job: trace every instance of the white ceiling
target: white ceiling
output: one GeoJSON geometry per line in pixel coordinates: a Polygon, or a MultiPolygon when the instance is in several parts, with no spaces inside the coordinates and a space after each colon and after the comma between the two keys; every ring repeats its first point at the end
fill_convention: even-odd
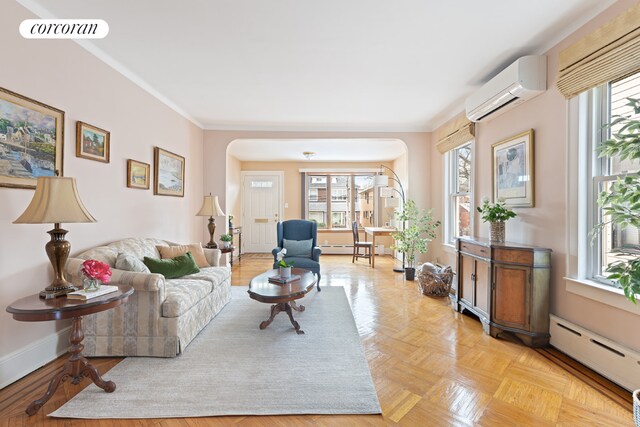
{"type": "Polygon", "coordinates": [[[336,138],[330,139],[241,139],[233,141],[228,148],[227,153],[243,161],[298,161],[321,162],[376,162],[392,160],[406,152],[406,145],[400,140],[391,138],[387,139],[381,138],[374,139],[356,138],[336,138]],[[306,150],[315,153],[311,160],[307,160],[303,154],[306,150]]]}
{"type": "Polygon", "coordinates": [[[138,0],[17,0],[43,18],[98,18],[108,21],[110,32],[106,39],[80,42],[88,49],[181,113],[207,129],[339,131],[430,131],[462,109],[465,97],[515,59],[526,54],[542,53],[613,2],[606,0],[463,0],[453,1],[431,0],[186,0],[178,1],[138,0]]]}

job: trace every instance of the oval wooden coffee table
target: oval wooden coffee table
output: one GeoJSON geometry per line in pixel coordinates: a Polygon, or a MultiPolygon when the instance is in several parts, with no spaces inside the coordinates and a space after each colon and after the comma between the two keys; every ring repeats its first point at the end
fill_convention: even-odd
{"type": "Polygon", "coordinates": [[[270,318],[260,323],[260,329],[264,329],[270,325],[277,314],[283,311],[287,313],[292,324],[298,334],[304,334],[304,331],[300,329],[300,325],[294,320],[291,309],[301,312],[305,310],[304,306],[296,304],[295,300],[302,298],[316,285],[316,276],[310,271],[298,268],[292,268],[292,274],[301,276],[300,279],[282,285],[269,282],[269,277],[275,276],[279,273],[277,269],[268,271],[253,278],[250,283],[248,292],[251,298],[260,302],[272,304],[270,318]]]}

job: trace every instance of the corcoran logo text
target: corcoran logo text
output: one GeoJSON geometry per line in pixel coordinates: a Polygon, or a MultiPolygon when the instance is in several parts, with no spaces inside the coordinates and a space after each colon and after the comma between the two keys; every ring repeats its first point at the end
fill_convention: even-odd
{"type": "Polygon", "coordinates": [[[31,39],[98,39],[106,37],[109,31],[109,27],[106,21],[99,19],[28,19],[21,22],[19,29],[20,33],[24,38],[31,39]]]}

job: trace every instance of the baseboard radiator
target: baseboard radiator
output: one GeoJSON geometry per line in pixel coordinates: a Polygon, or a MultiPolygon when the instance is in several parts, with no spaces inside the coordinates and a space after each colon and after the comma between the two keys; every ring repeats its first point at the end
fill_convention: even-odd
{"type": "MultiPolygon", "coordinates": [[[[353,245],[331,245],[327,244],[325,245],[320,245],[323,254],[353,254],[353,245]]],[[[376,252],[375,250],[376,255],[381,255],[385,254],[385,249],[384,245],[376,245],[376,252]]],[[[360,249],[360,253],[364,253],[364,249],[360,249]]]]}
{"type": "Polygon", "coordinates": [[[630,349],[554,315],[550,315],[550,323],[551,345],[612,381],[631,391],[640,388],[640,353],[630,349]]]}

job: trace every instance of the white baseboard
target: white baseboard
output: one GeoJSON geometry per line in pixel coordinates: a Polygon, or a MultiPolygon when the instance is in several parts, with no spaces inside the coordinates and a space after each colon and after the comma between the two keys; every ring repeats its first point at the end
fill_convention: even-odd
{"type": "Polygon", "coordinates": [[[640,354],[628,348],[554,315],[550,315],[550,323],[551,345],[616,383],[631,391],[640,388],[640,354]]]}
{"type": "Polygon", "coordinates": [[[70,326],[52,334],[47,336],[27,346],[5,356],[0,359],[0,389],[1,389],[25,376],[49,362],[66,353],[69,347],[69,339],[71,328],[70,326]]]}

